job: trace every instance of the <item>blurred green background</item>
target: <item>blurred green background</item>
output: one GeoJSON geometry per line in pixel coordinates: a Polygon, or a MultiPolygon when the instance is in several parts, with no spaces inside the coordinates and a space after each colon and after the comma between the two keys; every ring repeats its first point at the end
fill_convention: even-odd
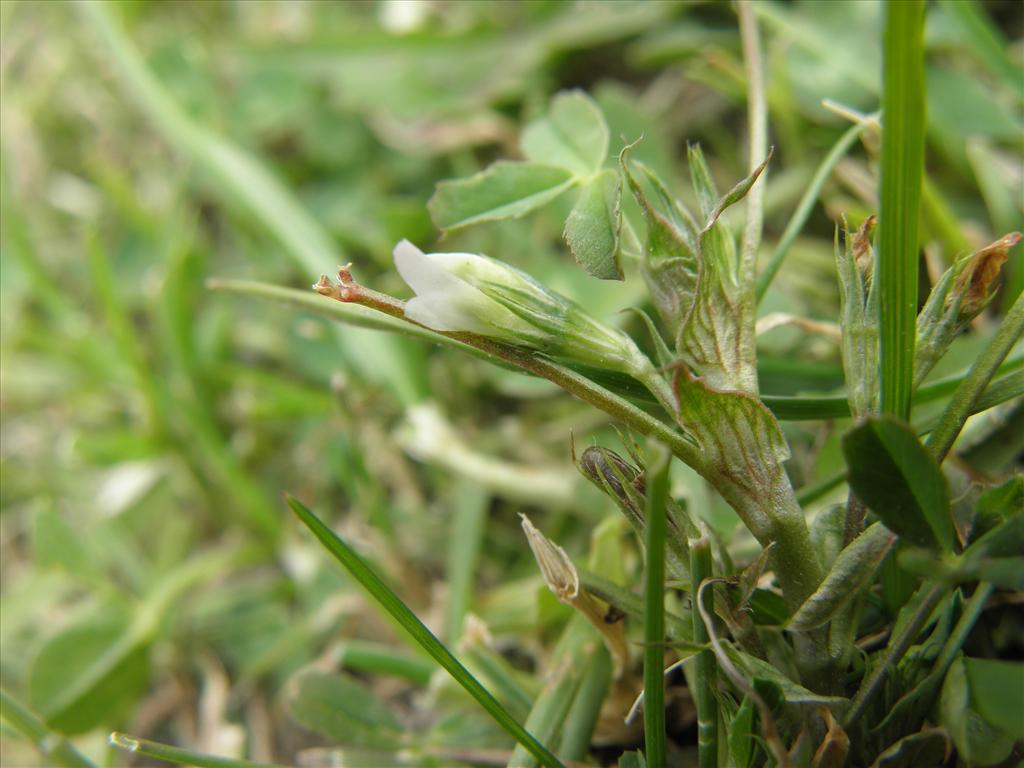
{"type": "MultiPolygon", "coordinates": [[[[127,2],[95,4],[4,0],[0,5],[2,116],[0,531],[3,589],[0,660],[3,687],[103,764],[128,765],[131,759],[105,747],[112,728],[224,755],[316,764],[327,759],[313,747],[392,748],[399,740],[438,748],[509,747],[507,738],[431,668],[290,518],[280,496],[290,491],[340,527],[438,634],[455,643],[470,609],[490,627],[495,664],[507,664],[526,692],[566,611],[545,590],[523,540],[516,512],[526,510],[574,555],[585,550],[589,529],[614,511],[571,467],[568,441],[617,443],[608,419],[538,381],[411,340],[337,325],[293,307],[206,289],[209,278],[244,278],[301,289],[350,260],[362,282],[402,297],[408,294],[390,264],[391,247],[404,236],[428,250],[477,250],[516,264],[611,322],[636,323],[618,311],[643,299],[632,264],[624,284],[596,282],[573,265],[559,237],[567,201],[519,221],[471,229],[440,242],[425,207],[437,180],[472,174],[497,157],[515,157],[519,130],[560,89],[582,87],[595,97],[610,124],[614,151],[643,134],[636,155],[676,182],[683,178],[686,141],[701,142],[722,185],[746,175],[745,83],[735,19],[729,4],[649,2],[127,2]]],[[[928,181],[922,227],[931,278],[954,257],[1022,225],[1022,8],[1013,2],[933,4],[928,14],[928,181]]],[[[768,179],[766,257],[821,160],[849,125],[823,98],[866,113],[878,109],[881,5],[855,2],[757,3],[766,48],[773,161],[768,179]]],[[[834,322],[838,310],[831,242],[841,214],[858,223],[875,209],[876,148],[868,137],[839,164],[762,308],[834,322]]],[[[770,394],[835,391],[842,383],[837,347],[829,339],[782,327],[760,338],[762,388],[770,394]]],[[[836,424],[786,424],[795,453],[790,470],[807,487],[841,470],[836,424]]],[[[728,536],[735,519],[681,468],[673,488],[728,536]]],[[[27,741],[5,723],[0,735],[5,765],[43,765],[27,741]]],[[[976,346],[967,336],[934,375],[946,375],[971,362],[976,346]]],[[[1018,435],[976,470],[998,472],[1020,448],[1018,435]]],[[[1019,293],[1024,270],[1014,254],[1000,302],[1019,293]]]]}

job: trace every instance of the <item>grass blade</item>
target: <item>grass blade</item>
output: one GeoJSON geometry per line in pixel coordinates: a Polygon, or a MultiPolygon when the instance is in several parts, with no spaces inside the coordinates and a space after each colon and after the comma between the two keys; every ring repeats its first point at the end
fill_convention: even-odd
{"type": "Polygon", "coordinates": [[[285,768],[278,765],[254,762],[242,759],[227,758],[200,753],[130,736],[119,732],[115,732],[110,735],[109,740],[111,745],[134,754],[178,765],[192,766],[196,768],[285,768]]]}
{"type": "Polygon", "coordinates": [[[905,420],[909,420],[913,378],[917,307],[919,210],[922,183],[926,117],[923,28],[925,4],[922,0],[891,0],[887,3],[883,48],[883,127],[882,131],[878,263],[877,275],[880,306],[884,308],[880,318],[881,406],[883,412],[905,420]]]}
{"type": "Polygon", "coordinates": [[[461,480],[454,485],[452,505],[454,512],[451,522],[451,543],[446,562],[446,572],[449,596],[445,620],[445,634],[448,644],[456,644],[462,634],[463,621],[472,601],[479,558],[483,543],[488,511],[490,506],[490,497],[484,489],[476,484],[461,480]]]}
{"type": "MultiPolygon", "coordinates": [[[[147,65],[114,16],[118,11],[115,5],[91,0],[84,0],[76,6],[101,39],[132,97],[151,119],[153,124],[173,147],[193,160],[214,179],[220,199],[262,225],[281,245],[294,264],[312,278],[344,261],[338,248],[329,235],[304,205],[259,158],[193,120],[177,103],[147,65]]],[[[430,394],[416,360],[400,339],[378,338],[355,331],[339,337],[342,355],[370,381],[382,377],[404,404],[410,404],[426,398],[430,394]],[[359,365],[363,360],[374,359],[375,365],[359,365]]]]}
{"type": "Polygon", "coordinates": [[[520,725],[441,642],[359,556],[312,512],[296,499],[290,496],[286,498],[292,510],[338,561],[395,620],[491,715],[494,720],[543,765],[549,768],[565,768],[555,756],[520,725]]]}
{"type": "Polygon", "coordinates": [[[992,22],[983,7],[974,0],[939,0],[939,5],[955,25],[957,30],[981,62],[1020,98],[1024,96],[1024,86],[1021,79],[1021,71],[1008,54],[1011,49],[1002,33],[992,22]]]}
{"type": "Polygon", "coordinates": [[[67,740],[49,730],[44,722],[33,712],[12,697],[5,690],[0,690],[0,717],[15,730],[31,741],[43,756],[51,761],[53,765],[63,768],[95,768],[95,764],[83,755],[67,740]]]}
{"type": "Polygon", "coordinates": [[[944,459],[997,369],[1024,331],[1024,293],[1013,304],[992,341],[976,361],[957,389],[926,444],[939,463],[944,459]]]}
{"type": "MultiPolygon", "coordinates": [[[[760,398],[779,420],[790,421],[848,418],[850,413],[846,395],[809,397],[799,396],[778,396],[764,395],[760,398]]],[[[930,383],[917,389],[914,394],[914,405],[918,406],[937,401],[955,392],[969,374],[969,370],[930,383]]],[[[998,367],[997,374],[1011,374],[1002,377],[987,390],[985,394],[991,394],[993,388],[998,384],[1013,380],[1017,373],[1009,373],[1020,368],[1024,362],[1024,357],[1016,357],[998,367]]]]}
{"type": "Polygon", "coordinates": [[[668,497],[668,473],[671,455],[658,444],[648,466],[646,506],[647,526],[645,540],[646,561],[644,595],[644,726],[646,762],[649,768],[664,768],[666,756],[666,732],[664,702],[664,658],[665,622],[664,596],[665,544],[667,526],[666,509],[668,497]]]}
{"type": "MultiPolygon", "coordinates": [[[[533,704],[526,722],[526,727],[539,738],[551,744],[561,740],[564,724],[589,670],[592,660],[606,652],[590,623],[583,615],[577,614],[570,620],[547,664],[544,688],[533,704]]],[[[520,745],[514,752],[506,768],[536,768],[537,757],[524,751],[524,745],[520,745]]]]}
{"type": "Polygon", "coordinates": [[[834,169],[863,131],[868,123],[864,121],[853,125],[843,134],[818,167],[807,189],[798,204],[771,256],[766,268],[758,277],[756,285],[756,299],[759,304],[777,273],[781,267],[790,247],[802,230],[814,207],[822,188],[834,169]]]}

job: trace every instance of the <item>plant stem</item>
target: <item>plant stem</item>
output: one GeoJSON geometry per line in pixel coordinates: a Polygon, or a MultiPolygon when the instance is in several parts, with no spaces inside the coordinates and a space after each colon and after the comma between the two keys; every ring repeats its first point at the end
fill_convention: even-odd
{"type": "Polygon", "coordinates": [[[899,635],[891,638],[884,659],[862,683],[853,699],[843,723],[843,727],[848,733],[850,728],[863,714],[868,706],[881,689],[887,674],[899,661],[911,646],[917,634],[948,590],[943,584],[933,584],[921,587],[928,590],[922,602],[915,613],[899,635]]]}
{"type": "MultiPolygon", "coordinates": [[[[751,0],[740,0],[737,6],[742,47],[747,79],[749,148],[748,167],[751,173],[756,171],[768,153],[767,130],[767,109],[765,91],[763,58],[758,27],[751,0]]],[[[756,311],[755,287],[756,261],[762,237],[764,202],[767,169],[763,170],[759,182],[751,188],[746,197],[746,221],[742,244],[740,276],[744,289],[752,300],[748,302],[749,318],[751,325],[756,311]]],[[[743,329],[750,346],[751,359],[755,358],[753,328],[743,329]]]]}
{"type": "Polygon", "coordinates": [[[954,393],[938,423],[925,443],[940,464],[944,460],[976,404],[993,376],[1014,345],[1024,332],[1024,293],[1016,299],[989,345],[977,359],[954,393]]]}
{"type": "MultiPolygon", "coordinates": [[[[541,742],[554,745],[559,742],[566,719],[583,683],[591,661],[600,654],[607,654],[598,636],[584,615],[577,614],[570,620],[547,664],[544,688],[535,700],[524,725],[525,729],[541,742]]],[[[539,763],[537,756],[529,751],[522,742],[516,746],[506,768],[535,768],[539,763]]]]}
{"type": "MultiPolygon", "coordinates": [[[[550,381],[643,434],[653,437],[666,445],[672,453],[710,482],[737,512],[762,545],[776,544],[775,562],[783,592],[790,607],[795,608],[815,591],[823,575],[812,546],[804,517],[788,479],[780,467],[770,493],[754,496],[745,493],[724,473],[712,465],[695,441],[577,372],[528,350],[508,345],[476,333],[443,331],[438,334],[463,343],[550,381]]],[[[340,285],[336,286],[323,276],[316,290],[340,301],[358,304],[413,323],[405,317],[405,307],[402,301],[355,283],[349,268],[339,270],[340,285]]]]}
{"type": "Polygon", "coordinates": [[[665,705],[664,697],[665,619],[664,597],[665,543],[667,526],[668,474],[671,458],[667,450],[659,444],[655,444],[648,461],[647,475],[645,555],[646,559],[644,593],[644,730],[647,768],[664,768],[666,756],[665,705]]]}
{"type": "MultiPolygon", "coordinates": [[[[714,653],[711,649],[698,652],[695,662],[694,675],[697,687],[693,692],[697,711],[698,743],[698,768],[713,768],[717,767],[718,745],[718,711],[715,693],[717,670],[714,653]]],[[[691,594],[696,599],[701,583],[713,576],[710,543],[706,537],[690,541],[691,594]]],[[[703,644],[709,642],[709,633],[700,611],[694,610],[692,614],[693,624],[693,642],[703,644]]],[[[712,588],[703,603],[708,617],[714,617],[714,592],[712,588]]]]}
{"type": "Polygon", "coordinates": [[[735,328],[738,357],[742,362],[741,373],[744,384],[743,389],[758,394],[756,323],[757,306],[756,291],[756,266],[763,233],[764,199],[767,180],[767,166],[773,150],[767,146],[767,110],[764,77],[764,64],[757,21],[751,0],[738,0],[737,9],[747,84],[748,142],[748,167],[751,174],[760,174],[760,179],[748,191],[746,198],[746,219],[741,248],[739,269],[740,301],[737,327],[735,328]]]}
{"type": "Polygon", "coordinates": [[[51,731],[38,716],[11,696],[4,690],[0,689],[0,716],[35,746],[42,756],[61,768],[96,768],[95,764],[83,755],[67,740],[51,731]]]}
{"type": "Polygon", "coordinates": [[[779,270],[792,244],[802,230],[816,203],[822,188],[836,166],[867,126],[865,121],[853,125],[844,133],[819,166],[784,231],[765,269],[758,277],[756,285],[756,299],[759,304],[779,270]]]}
{"type": "Polygon", "coordinates": [[[919,210],[923,169],[925,129],[925,93],[923,27],[925,5],[923,0],[890,0],[887,4],[883,48],[883,126],[882,130],[878,265],[877,274],[880,306],[884,308],[880,318],[881,410],[905,421],[909,419],[913,378],[917,307],[919,210]]]}
{"type": "Polygon", "coordinates": [[[144,739],[133,737],[122,733],[114,732],[109,737],[110,743],[114,746],[140,756],[152,758],[166,762],[198,768],[284,768],[273,764],[258,763],[242,759],[235,759],[203,754],[144,739]]]}

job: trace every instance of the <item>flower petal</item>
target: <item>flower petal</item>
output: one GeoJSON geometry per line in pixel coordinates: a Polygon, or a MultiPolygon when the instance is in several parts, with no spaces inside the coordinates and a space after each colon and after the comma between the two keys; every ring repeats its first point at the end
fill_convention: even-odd
{"type": "MultiPolygon", "coordinates": [[[[396,266],[401,276],[417,295],[405,303],[405,314],[408,319],[437,331],[466,331],[515,341],[518,334],[537,335],[533,328],[464,280],[449,271],[449,265],[434,255],[427,255],[406,239],[396,245],[393,253],[396,266]]],[[[479,258],[469,254],[444,254],[465,259],[479,258]]]]}

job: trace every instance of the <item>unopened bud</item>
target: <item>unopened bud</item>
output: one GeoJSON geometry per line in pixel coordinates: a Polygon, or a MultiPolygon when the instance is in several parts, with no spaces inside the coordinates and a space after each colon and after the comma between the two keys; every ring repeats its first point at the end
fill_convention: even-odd
{"type": "Polygon", "coordinates": [[[953,290],[945,301],[948,308],[953,301],[959,300],[959,318],[961,323],[968,322],[980,313],[991,298],[993,285],[1008,257],[1009,250],[1021,241],[1022,235],[1018,232],[1013,232],[977,251],[968,258],[956,280],[953,290]]]}
{"type": "Polygon", "coordinates": [[[654,367],[629,336],[596,320],[569,299],[545,287],[525,273],[509,265],[482,255],[465,253],[424,253],[406,239],[394,248],[395,264],[402,277],[417,295],[405,304],[405,318],[437,331],[468,332],[490,337],[512,345],[530,348],[575,361],[636,376],[648,374],[654,367]]]}

